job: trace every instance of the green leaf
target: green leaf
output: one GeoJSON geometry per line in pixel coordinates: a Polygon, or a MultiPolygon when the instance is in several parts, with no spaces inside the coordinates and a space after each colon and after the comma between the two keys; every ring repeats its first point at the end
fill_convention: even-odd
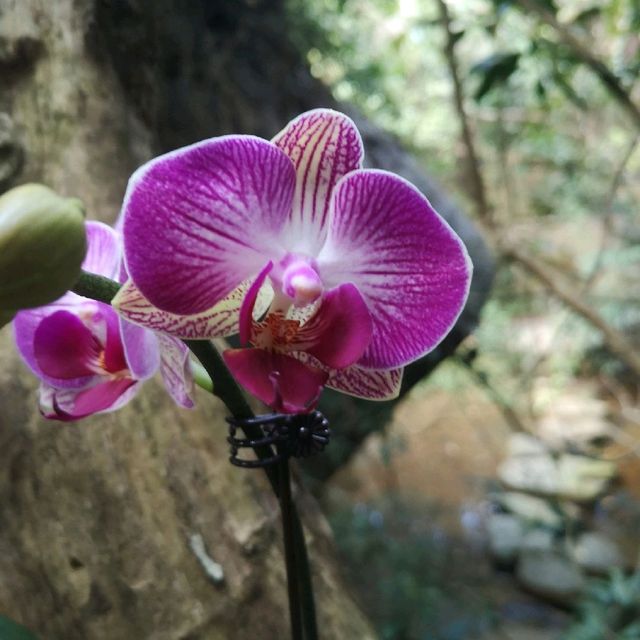
{"type": "Polygon", "coordinates": [[[471,70],[471,73],[481,76],[481,81],[474,95],[475,100],[479,101],[490,91],[498,85],[505,83],[517,68],[520,55],[520,53],[497,53],[474,65],[471,70]]]}
{"type": "Polygon", "coordinates": [[[24,627],[1,615],[0,616],[0,640],[37,640],[36,636],[32,634],[29,630],[24,627]]]}

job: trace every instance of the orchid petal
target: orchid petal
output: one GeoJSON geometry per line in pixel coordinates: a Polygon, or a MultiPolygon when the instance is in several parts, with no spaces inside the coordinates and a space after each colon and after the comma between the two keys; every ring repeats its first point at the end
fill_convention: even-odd
{"type": "Polygon", "coordinates": [[[327,241],[318,259],[320,273],[328,287],[348,281],[354,283],[367,303],[374,323],[372,340],[359,364],[366,368],[387,369],[404,365],[420,357],[434,348],[452,328],[463,308],[469,291],[472,267],[464,244],[418,190],[402,178],[384,171],[362,170],[349,174],[338,184],[333,196],[331,222],[327,241]]]}
{"type": "Polygon", "coordinates": [[[63,380],[81,384],[96,374],[96,365],[100,353],[101,347],[91,332],[77,316],[67,311],[57,311],[42,320],[39,324],[34,334],[33,353],[37,367],[43,378],[50,380],[63,380]]]}
{"type": "Polygon", "coordinates": [[[103,223],[95,221],[87,221],[85,225],[87,236],[87,253],[82,265],[83,270],[119,281],[119,271],[121,260],[121,250],[117,233],[110,227],[103,223]]]}
{"type": "MultiPolygon", "coordinates": [[[[196,340],[230,336],[237,333],[241,306],[251,284],[250,280],[245,281],[211,309],[193,315],[179,315],[160,310],[147,300],[130,278],[121,288],[112,302],[113,306],[122,317],[132,323],[179,338],[196,340]]],[[[259,293],[255,306],[256,313],[264,314],[271,301],[272,291],[262,288],[259,293]]]]}
{"type": "Polygon", "coordinates": [[[307,352],[290,352],[290,356],[309,366],[322,369],[326,372],[328,377],[326,381],[325,386],[344,393],[369,400],[391,400],[399,396],[404,368],[397,368],[382,370],[365,369],[356,365],[341,369],[331,369],[325,366],[314,357],[307,352]]]}
{"type": "Polygon", "coordinates": [[[316,401],[327,378],[327,374],[316,367],[309,366],[289,356],[261,349],[251,348],[249,349],[228,349],[223,354],[224,360],[236,380],[253,395],[275,410],[290,413],[302,412],[311,409],[316,401]]]}
{"type": "Polygon", "coordinates": [[[353,396],[370,400],[391,400],[398,397],[400,390],[404,368],[399,368],[384,370],[375,370],[365,369],[355,366],[349,368],[331,371],[325,386],[353,396]]]}
{"type": "Polygon", "coordinates": [[[328,109],[316,109],[302,114],[293,120],[273,139],[273,143],[291,158],[296,170],[296,185],[293,200],[292,217],[287,229],[288,249],[315,256],[324,243],[329,213],[331,192],[342,177],[353,170],[361,168],[364,152],[360,135],[353,121],[344,114],[328,109]]]}
{"type": "Polygon", "coordinates": [[[160,346],[161,360],[160,370],[166,389],[177,404],[184,408],[193,408],[195,404],[194,400],[195,386],[190,366],[189,350],[183,342],[168,335],[158,334],[157,338],[160,346]]]}
{"type": "Polygon", "coordinates": [[[124,378],[99,383],[87,389],[80,390],[72,389],[58,389],[44,383],[41,385],[39,402],[41,412],[45,418],[64,421],[71,421],[80,419],[96,413],[102,413],[116,410],[131,400],[140,387],[135,381],[128,378],[124,378]]]}
{"type": "Polygon", "coordinates": [[[239,321],[239,335],[241,343],[245,346],[249,341],[251,336],[251,332],[254,310],[258,296],[267,277],[273,266],[273,262],[269,261],[265,267],[261,271],[248,290],[245,296],[240,310],[239,321]]]}
{"type": "Polygon", "coordinates": [[[126,360],[126,365],[135,380],[145,380],[153,376],[160,366],[160,350],[157,338],[153,331],[134,325],[120,317],[120,334],[126,360]]]}
{"type": "Polygon", "coordinates": [[[97,328],[104,324],[106,332],[104,343],[104,362],[103,366],[105,370],[110,373],[115,373],[128,370],[129,368],[125,353],[121,331],[120,321],[116,313],[109,306],[103,306],[104,311],[95,315],[93,319],[94,335],[97,328]]]}
{"type": "Polygon", "coordinates": [[[160,309],[182,315],[199,313],[211,308],[245,280],[259,272],[266,260],[281,258],[284,254],[279,235],[290,211],[295,183],[295,173],[291,160],[272,143],[250,136],[226,136],[201,142],[154,159],[142,167],[132,176],[125,196],[123,228],[127,271],[146,298],[160,309]]]}
{"type": "MultiPolygon", "coordinates": [[[[34,350],[34,339],[35,333],[42,321],[56,311],[70,311],[75,314],[77,306],[66,304],[60,306],[57,302],[46,306],[19,312],[14,319],[14,335],[17,348],[24,361],[36,376],[58,386],[80,387],[85,386],[91,381],[91,376],[68,380],[51,379],[43,373],[37,361],[34,350]]],[[[94,307],[99,303],[91,303],[87,302],[86,307],[94,307]]]]}
{"type": "Polygon", "coordinates": [[[298,332],[295,343],[291,345],[292,349],[308,352],[328,367],[339,369],[350,366],[360,359],[371,340],[372,332],[372,319],[365,302],[356,287],[349,283],[340,286],[326,293],[317,312],[298,332]]]}

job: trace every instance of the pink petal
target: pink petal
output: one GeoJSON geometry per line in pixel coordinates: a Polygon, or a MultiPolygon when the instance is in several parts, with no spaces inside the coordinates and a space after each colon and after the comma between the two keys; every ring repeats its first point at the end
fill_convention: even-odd
{"type": "Polygon", "coordinates": [[[289,158],[271,143],[251,136],[225,136],[198,143],[156,158],[139,169],[130,180],[123,207],[125,253],[128,273],[146,298],[155,306],[169,312],[182,315],[198,313],[211,308],[245,280],[259,272],[267,260],[281,258],[285,251],[277,238],[289,215],[295,182],[294,168],[289,158]]]}
{"type": "Polygon", "coordinates": [[[184,408],[193,408],[195,404],[194,400],[195,388],[193,377],[190,366],[189,351],[185,344],[179,340],[163,334],[158,334],[158,341],[160,346],[161,360],[161,373],[166,389],[177,404],[184,408]]]}
{"type": "Polygon", "coordinates": [[[78,378],[81,384],[96,374],[96,366],[101,347],[91,332],[77,316],[67,311],[57,311],[41,320],[35,332],[33,350],[38,369],[48,380],[73,380],[75,385],[78,378]]]}
{"type": "Polygon", "coordinates": [[[125,354],[122,337],[120,330],[120,321],[116,313],[109,307],[105,306],[99,318],[94,317],[94,321],[96,325],[102,320],[106,326],[106,339],[104,343],[104,368],[107,372],[114,373],[129,369],[128,364],[125,354]]]}
{"type": "Polygon", "coordinates": [[[351,173],[340,182],[333,195],[333,212],[327,242],[318,258],[320,273],[328,287],[350,281],[358,288],[369,308],[373,321],[373,338],[359,364],[366,368],[387,369],[402,366],[420,357],[434,348],[452,328],[464,306],[470,285],[472,266],[463,243],[444,220],[433,210],[426,198],[404,179],[384,171],[362,170],[351,173]]]}
{"type": "Polygon", "coordinates": [[[87,221],[85,226],[87,235],[87,253],[83,262],[82,268],[86,271],[117,280],[119,279],[119,270],[121,259],[121,252],[119,240],[117,233],[110,227],[103,223],[95,221],[87,221]]]}
{"type": "Polygon", "coordinates": [[[394,399],[399,395],[404,368],[398,368],[383,370],[375,370],[365,369],[355,365],[342,369],[331,369],[323,365],[315,358],[306,352],[292,352],[290,355],[301,362],[310,366],[323,369],[328,376],[325,386],[344,393],[365,399],[382,401],[394,399]]]}
{"type": "Polygon", "coordinates": [[[345,369],[331,371],[326,386],[347,394],[370,400],[391,400],[399,396],[404,368],[398,368],[386,370],[370,370],[361,368],[356,365],[345,369]]]}
{"type": "Polygon", "coordinates": [[[120,317],[120,331],[125,359],[125,365],[129,370],[133,378],[137,380],[145,380],[153,376],[160,366],[160,349],[156,335],[153,331],[134,325],[120,317]]]}
{"type": "Polygon", "coordinates": [[[275,410],[290,413],[304,412],[313,408],[327,378],[327,374],[319,369],[304,364],[288,356],[259,349],[228,349],[223,354],[224,360],[233,375],[247,391],[275,410]]]}
{"type": "MultiPolygon", "coordinates": [[[[58,304],[58,302],[46,306],[19,312],[14,319],[13,324],[16,345],[22,358],[35,375],[42,379],[49,379],[39,367],[34,351],[34,339],[35,333],[43,319],[58,311],[65,311],[75,313],[78,308],[75,304],[58,304]]],[[[67,381],[61,381],[57,379],[50,380],[51,383],[61,386],[81,387],[86,385],[90,379],[84,378],[67,381]]],[[[73,294],[66,294],[64,302],[68,302],[70,296],[78,300],[83,299],[73,294]]],[[[86,303],[87,307],[95,308],[98,303],[86,303]]]]}
{"type": "Polygon", "coordinates": [[[273,262],[269,261],[265,267],[261,271],[248,290],[241,307],[239,318],[239,335],[241,343],[244,345],[248,344],[251,336],[251,331],[253,319],[253,313],[259,293],[267,277],[273,266],[273,262]]]}
{"type": "Polygon", "coordinates": [[[372,319],[365,302],[355,286],[351,284],[344,284],[326,293],[317,312],[299,331],[296,342],[290,346],[295,350],[306,351],[317,358],[320,362],[329,367],[339,369],[350,366],[360,359],[372,338],[372,319]]]}
{"type": "Polygon", "coordinates": [[[288,249],[313,256],[318,254],[326,236],[331,193],[340,179],[351,171],[361,168],[364,152],[360,135],[353,121],[343,114],[329,109],[316,109],[302,114],[289,123],[272,141],[292,159],[296,172],[296,181],[291,220],[287,230],[288,249]]]}
{"type": "MultiPolygon", "coordinates": [[[[210,339],[238,334],[240,310],[252,280],[245,281],[211,309],[192,315],[178,315],[163,311],[152,305],[141,293],[132,280],[128,280],[123,286],[113,300],[112,305],[122,317],[135,324],[182,339],[210,339]]],[[[263,289],[259,293],[255,306],[257,314],[265,312],[271,300],[271,294],[263,289]]]]}
{"type": "Polygon", "coordinates": [[[137,392],[139,386],[135,381],[128,379],[108,380],[83,390],[59,389],[43,384],[40,389],[40,410],[45,418],[64,421],[78,420],[93,414],[116,410],[128,402],[137,392]]]}

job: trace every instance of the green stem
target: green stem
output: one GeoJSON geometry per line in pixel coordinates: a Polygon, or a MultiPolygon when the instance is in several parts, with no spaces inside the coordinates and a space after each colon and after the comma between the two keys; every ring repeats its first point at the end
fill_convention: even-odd
{"type": "Polygon", "coordinates": [[[213,382],[206,370],[197,359],[191,358],[189,362],[190,368],[195,384],[209,393],[213,393],[213,382]]]}
{"type": "Polygon", "coordinates": [[[281,512],[287,581],[289,608],[292,640],[303,640],[302,612],[300,598],[300,586],[297,579],[299,574],[292,522],[292,510],[293,504],[291,492],[289,464],[286,455],[278,463],[280,494],[279,500],[281,512]]]}
{"type": "MultiPolygon", "coordinates": [[[[264,470],[275,494],[280,501],[285,532],[285,559],[287,563],[288,587],[291,601],[291,584],[301,597],[296,599],[298,614],[291,612],[293,630],[293,617],[302,613],[306,640],[317,640],[318,636],[312,582],[308,555],[302,525],[295,504],[291,499],[290,490],[289,470],[287,465],[286,472],[287,480],[281,484],[281,478],[273,467],[265,466],[264,470]],[[297,579],[288,571],[291,558],[295,559],[292,566],[297,574],[297,579]],[[289,491],[289,497],[284,499],[286,511],[282,509],[283,501],[283,486],[285,492],[289,491]],[[288,546],[286,536],[290,536],[288,546]]],[[[242,392],[228,370],[219,352],[210,341],[184,340],[185,343],[196,357],[213,382],[212,393],[220,398],[232,415],[238,419],[252,418],[254,415],[242,392]]],[[[122,285],[108,278],[83,271],[72,290],[79,295],[110,304],[122,285]]],[[[261,428],[256,425],[247,425],[242,429],[248,439],[257,439],[264,437],[261,428]]],[[[273,457],[274,453],[270,446],[255,447],[256,455],[261,459],[273,457]]],[[[294,640],[303,637],[294,635],[294,640]]]]}

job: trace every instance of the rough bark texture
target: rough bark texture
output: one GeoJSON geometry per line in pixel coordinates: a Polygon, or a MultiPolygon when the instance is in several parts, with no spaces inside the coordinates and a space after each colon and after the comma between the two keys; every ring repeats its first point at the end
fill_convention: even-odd
{"type": "MultiPolygon", "coordinates": [[[[150,383],[130,406],[120,412],[65,426],[43,422],[35,410],[36,381],[17,360],[8,328],[0,332],[0,460],[0,611],[53,640],[284,638],[287,632],[286,595],[276,504],[261,474],[240,471],[228,465],[222,406],[202,392],[196,412],[176,410],[157,383],[150,383]],[[214,585],[189,545],[191,538],[200,534],[208,552],[224,568],[225,582],[214,585]]],[[[271,136],[297,111],[332,102],[324,89],[312,80],[296,53],[286,42],[283,8],[278,1],[80,0],[0,0],[0,190],[18,183],[40,180],[64,194],[82,197],[91,216],[112,222],[117,214],[128,176],[138,165],[156,153],[212,135],[234,131],[271,136]]],[[[322,638],[373,638],[369,625],[343,588],[334,562],[328,530],[312,499],[300,489],[298,496],[309,535],[322,638]]],[[[475,299],[452,338],[407,381],[419,378],[470,330],[491,281],[491,262],[475,230],[445,201],[439,205],[470,244],[476,263],[475,299]]],[[[363,122],[370,159],[379,166],[403,171],[436,200],[437,192],[394,142],[363,122]]],[[[360,405],[349,405],[354,424],[360,405]]]]}
{"type": "MultiPolygon", "coordinates": [[[[174,409],[159,386],[150,382],[132,405],[118,413],[66,426],[41,421],[34,407],[36,382],[19,362],[12,347],[9,329],[1,334],[0,411],[0,611],[36,630],[43,638],[60,640],[282,638],[287,636],[286,592],[276,505],[261,473],[239,471],[228,464],[222,408],[214,399],[200,394],[197,412],[174,409]],[[208,552],[224,569],[225,583],[214,585],[190,548],[191,536],[201,534],[208,552]]],[[[117,33],[100,23],[126,5],[61,0],[1,0],[0,5],[0,111],[7,113],[2,161],[5,183],[37,180],[84,199],[92,216],[114,220],[129,173],[163,144],[130,92],[124,91],[111,63],[108,47],[118,48],[117,33]]],[[[368,624],[344,590],[336,571],[326,527],[311,498],[301,495],[305,522],[309,527],[321,625],[326,638],[373,637],[368,624]]],[[[150,68],[129,57],[132,81],[150,68]]]]}

